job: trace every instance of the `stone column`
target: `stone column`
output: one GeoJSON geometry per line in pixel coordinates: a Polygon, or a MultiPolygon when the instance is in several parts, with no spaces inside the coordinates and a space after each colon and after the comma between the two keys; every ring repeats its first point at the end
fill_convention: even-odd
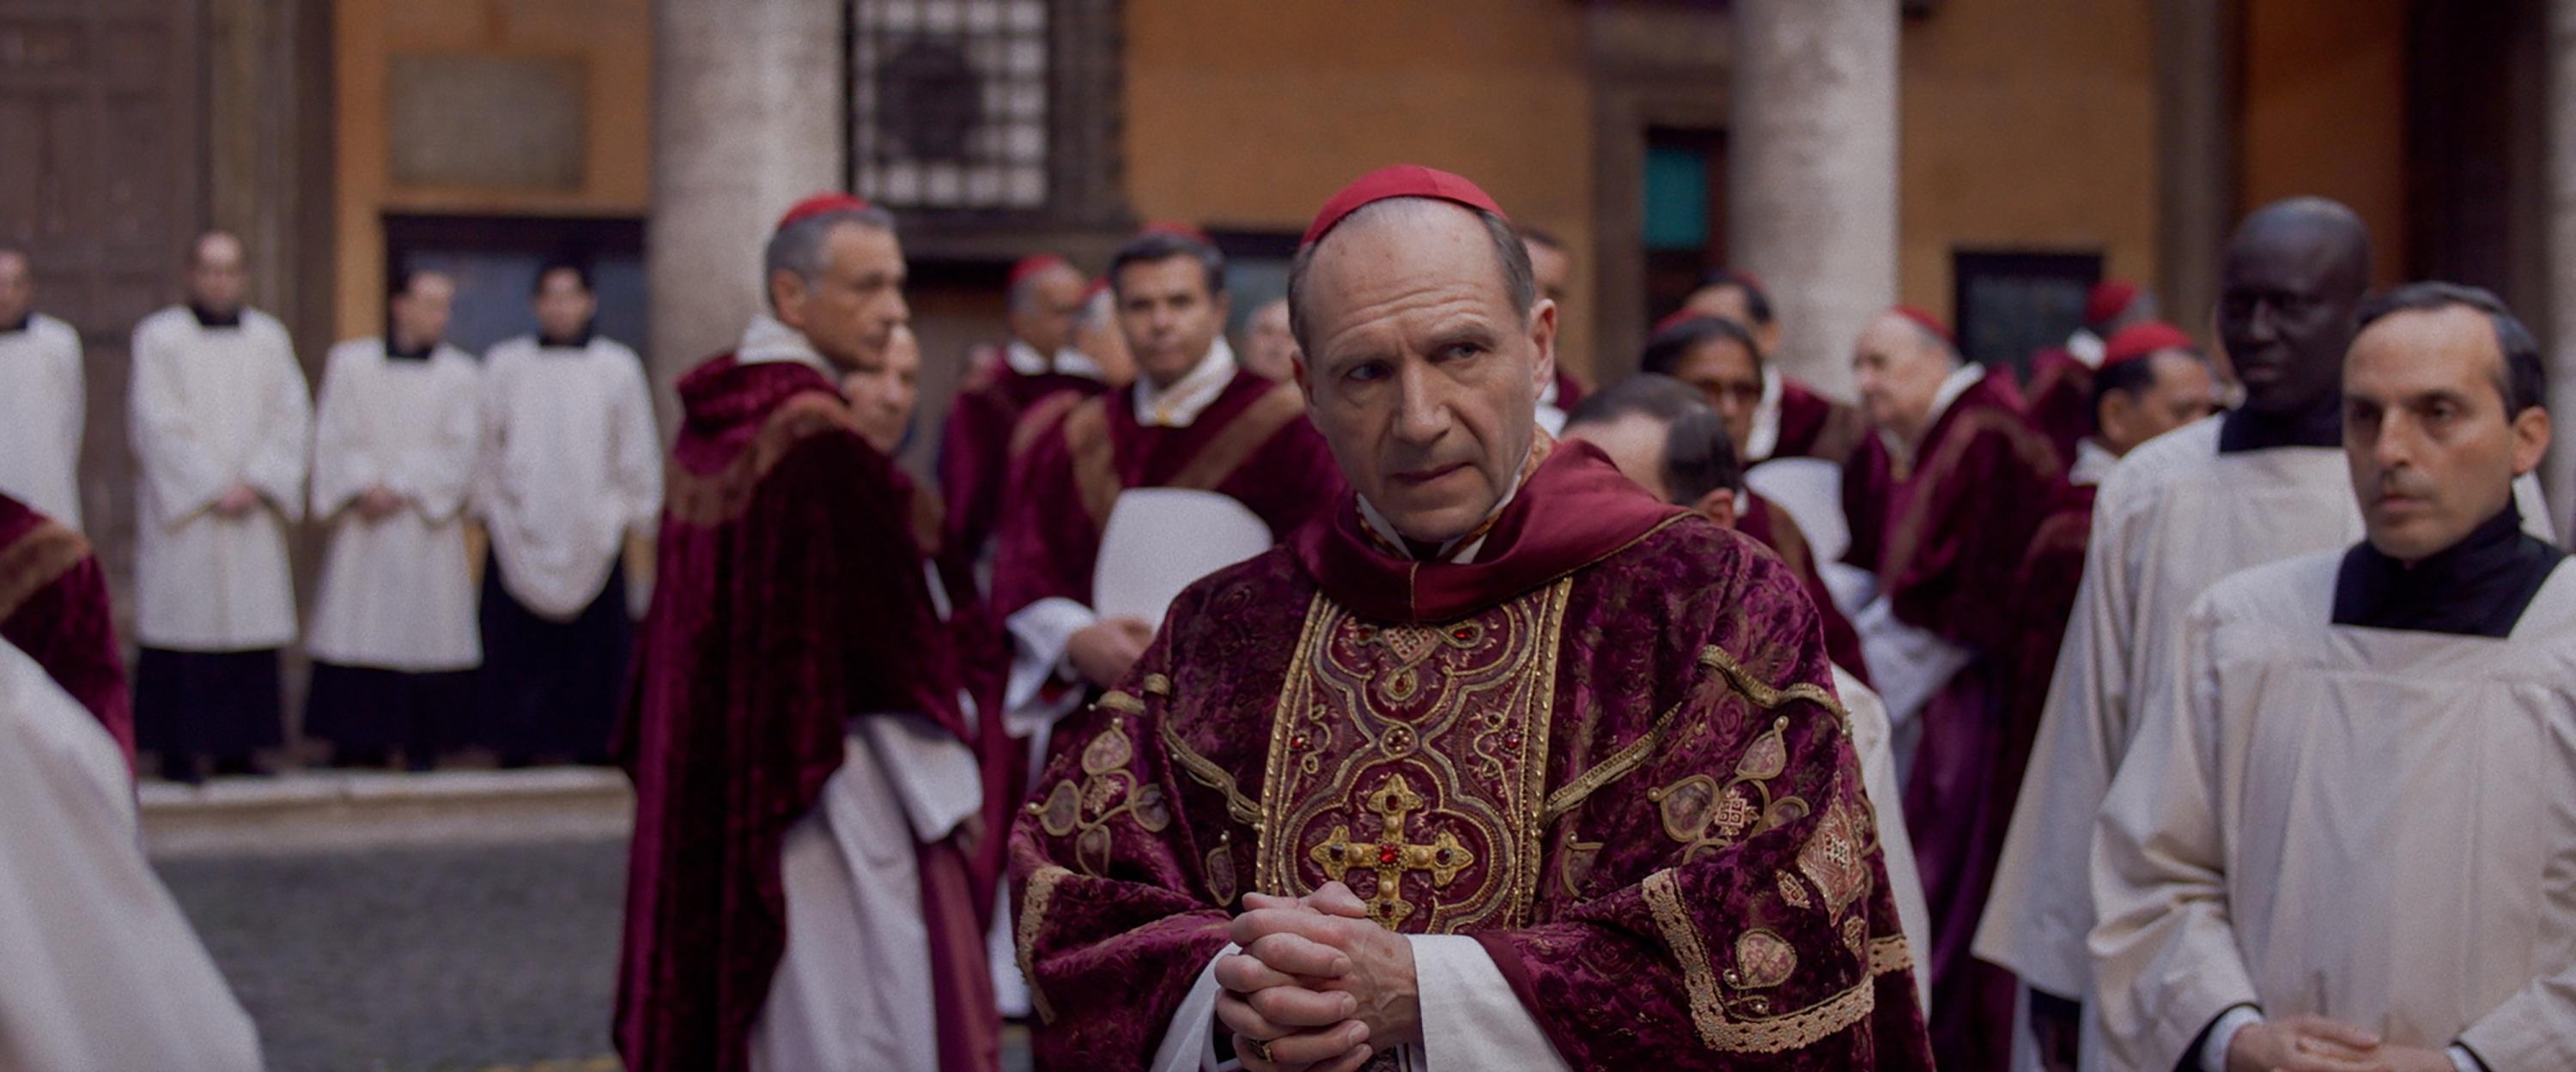
{"type": "Polygon", "coordinates": [[[1849,397],[1849,345],[1869,318],[1896,300],[1900,10],[1891,0],[1736,0],[1735,7],[1727,230],[1730,262],[1761,275],[1786,329],[1778,360],[1784,371],[1837,395],[1849,397]]]}
{"type": "Polygon", "coordinates": [[[676,403],[669,386],[686,368],[735,344],[748,318],[761,307],[759,260],[770,226],[788,206],[809,193],[844,184],[843,3],[832,0],[656,0],[653,208],[646,233],[651,307],[650,357],[663,429],[676,428],[676,403]]]}
{"type": "Polygon", "coordinates": [[[2157,113],[2159,245],[2160,272],[2157,282],[2165,317],[2197,335],[2210,335],[2224,243],[2231,228],[2235,193],[2233,107],[2237,81],[2233,59],[2236,16],[2232,0],[2166,0],[2155,5],[2157,113]]]}
{"type": "Polygon", "coordinates": [[[2576,530],[2576,519],[2571,519],[2571,500],[2576,500],[2576,0],[2549,0],[2546,11],[2545,145],[2548,306],[2541,317],[2548,339],[2549,408],[2561,423],[2543,467],[2543,489],[2563,544],[2576,530]]]}

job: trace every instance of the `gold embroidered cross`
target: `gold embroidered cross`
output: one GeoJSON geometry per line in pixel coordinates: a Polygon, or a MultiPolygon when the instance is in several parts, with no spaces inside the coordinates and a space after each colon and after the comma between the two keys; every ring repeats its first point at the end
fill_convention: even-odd
{"type": "Polygon", "coordinates": [[[1309,854],[1331,880],[1340,881],[1352,870],[1374,871],[1376,886],[1367,900],[1372,918],[1393,931],[1416,910],[1414,905],[1401,896],[1400,883],[1407,872],[1427,872],[1436,886],[1446,886],[1476,858],[1452,833],[1443,832],[1428,845],[1406,843],[1406,819],[1426,803],[1400,774],[1392,774],[1364,800],[1382,820],[1379,842],[1352,842],[1347,825],[1337,825],[1325,841],[1313,847],[1309,854]]]}

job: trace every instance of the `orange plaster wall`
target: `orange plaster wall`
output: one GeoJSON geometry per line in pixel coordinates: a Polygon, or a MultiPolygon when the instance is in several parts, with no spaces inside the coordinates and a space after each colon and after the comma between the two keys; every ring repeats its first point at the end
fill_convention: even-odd
{"type": "Polygon", "coordinates": [[[2244,75],[2240,122],[2240,212],[2282,197],[2311,194],[2331,197],[2352,207],[2372,229],[2376,281],[2387,284],[2401,277],[2405,263],[2405,89],[2406,5],[2405,0],[2245,0],[2244,75]]]}
{"type": "Polygon", "coordinates": [[[371,334],[380,331],[385,247],[381,218],[387,211],[484,215],[642,216],[649,210],[651,162],[652,0],[338,0],[333,10],[336,98],[337,281],[335,319],[338,337],[371,334]],[[388,175],[387,72],[392,54],[421,52],[580,58],[587,74],[583,185],[576,191],[396,187],[388,175]]]}
{"type": "MultiPolygon", "coordinates": [[[[1322,201],[1349,179],[1386,163],[1411,162],[1457,171],[1477,181],[1518,221],[1552,230],[1577,251],[1592,241],[1591,109],[1582,6],[1557,0],[1481,0],[1476,4],[1397,0],[1362,5],[1213,4],[1198,0],[1132,0],[1125,4],[1125,156],[1127,192],[1142,218],[1181,220],[1217,228],[1300,232],[1322,201]]],[[[1574,338],[1590,338],[1590,316],[1578,307],[1563,328],[1574,338]]],[[[1591,293],[1593,267],[1578,258],[1571,293],[1591,293]]]]}
{"type": "Polygon", "coordinates": [[[1952,252],[1959,248],[2105,253],[2106,274],[2139,281],[2155,280],[2159,269],[2153,0],[1945,0],[1930,18],[1907,20],[1901,44],[1900,295],[1909,303],[1954,316],[1952,252]]]}

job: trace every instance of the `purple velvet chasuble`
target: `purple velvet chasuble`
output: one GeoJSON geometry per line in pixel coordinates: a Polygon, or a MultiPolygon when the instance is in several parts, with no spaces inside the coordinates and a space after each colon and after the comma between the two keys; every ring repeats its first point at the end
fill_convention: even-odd
{"type": "Polygon", "coordinates": [[[1200,581],[1178,599],[1152,647],[1120,688],[1058,730],[1068,739],[1012,833],[1018,949],[1041,1018],[1035,1044],[1049,1068],[1142,1068],[1250,890],[1299,895],[1339,878],[1396,932],[1474,935],[1573,1068],[1928,1069],[1928,1045],[1853,749],[1832,687],[1816,611],[1793,572],[1756,544],[1638,492],[1589,444],[1565,444],[1533,471],[1469,565],[1405,561],[1366,534],[1350,496],[1277,549],[1200,581]]]}

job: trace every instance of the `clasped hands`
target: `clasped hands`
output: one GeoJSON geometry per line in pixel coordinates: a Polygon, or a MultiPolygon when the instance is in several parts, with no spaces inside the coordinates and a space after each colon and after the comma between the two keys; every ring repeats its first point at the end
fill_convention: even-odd
{"type": "Polygon", "coordinates": [[[1234,1034],[1235,1050],[1248,1072],[1353,1072],[1381,1050],[1421,1041],[1420,1009],[1415,965],[1409,941],[1369,919],[1365,903],[1340,882],[1331,882],[1305,898],[1246,894],[1246,910],[1230,924],[1230,938],[1243,951],[1219,957],[1213,975],[1221,988],[1215,1009],[1218,1025],[1234,1034]]]}
{"type": "Polygon", "coordinates": [[[2240,1030],[2229,1045],[2226,1064],[2231,1072],[2454,1072],[2454,1065],[2444,1050],[2388,1044],[2364,1028],[2317,1016],[2294,1016],[2275,1021],[2251,1024],[2240,1030]]]}

